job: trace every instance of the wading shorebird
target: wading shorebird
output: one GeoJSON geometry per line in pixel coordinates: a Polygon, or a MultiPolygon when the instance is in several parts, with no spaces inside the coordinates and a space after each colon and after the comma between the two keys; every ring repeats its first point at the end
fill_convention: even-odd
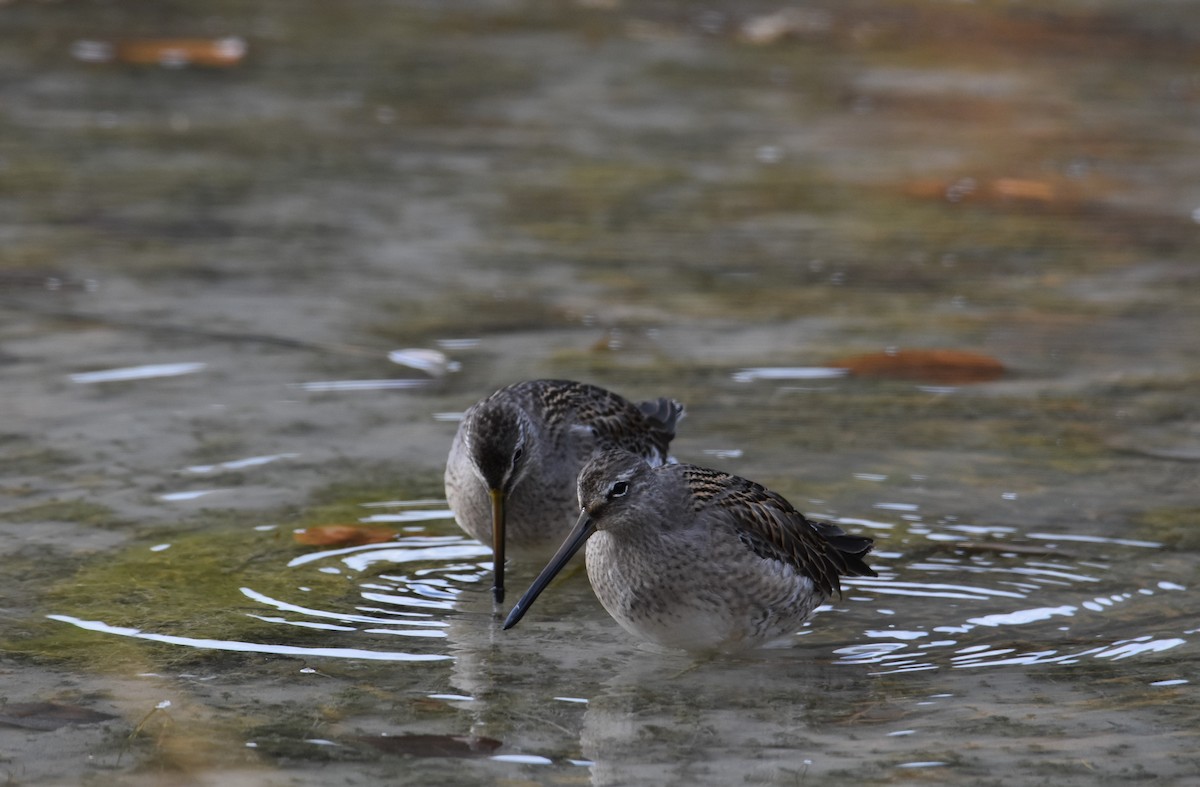
{"type": "Polygon", "coordinates": [[[460,527],[493,550],[494,579],[493,596],[497,603],[503,600],[506,547],[545,554],[553,550],[578,514],[577,481],[581,467],[598,451],[621,448],[648,466],[663,464],[683,408],[679,402],[666,397],[636,405],[614,393],[597,386],[565,380],[536,380],[517,383],[501,389],[467,409],[452,444],[445,471],[445,488],[449,505],[460,527]]]}
{"type": "Polygon", "coordinates": [[[867,537],[848,534],[835,525],[807,519],[781,496],[747,479],[694,465],[676,464],[652,467],[637,456],[619,449],[598,454],[582,469],[578,482],[580,511],[576,525],[545,569],[511,610],[503,628],[515,626],[546,586],[586,541],[586,569],[595,594],[612,617],[631,634],[664,646],[692,651],[733,651],[755,647],[795,632],[814,610],[840,590],[840,576],[877,576],[863,559],[874,543],[867,537]]]}

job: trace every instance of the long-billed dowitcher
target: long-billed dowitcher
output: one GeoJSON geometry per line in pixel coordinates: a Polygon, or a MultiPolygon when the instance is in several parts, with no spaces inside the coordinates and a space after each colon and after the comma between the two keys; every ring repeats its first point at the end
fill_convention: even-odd
{"type": "Polygon", "coordinates": [[[471,536],[494,549],[494,600],[503,601],[506,545],[521,551],[541,551],[543,555],[554,549],[578,513],[576,483],[581,466],[598,451],[621,447],[650,465],[663,464],[683,407],[667,397],[637,405],[606,389],[578,382],[559,380],[536,380],[517,383],[500,389],[467,410],[452,443],[445,472],[445,494],[458,523],[471,536]]]}
{"type": "Polygon", "coordinates": [[[807,519],[783,497],[741,477],[688,464],[671,464],[653,468],[629,452],[614,450],[597,454],[582,470],[577,484],[581,509],[576,525],[553,558],[510,612],[503,628],[515,626],[546,586],[586,540],[586,567],[594,592],[610,615],[628,632],[661,645],[695,651],[724,651],[755,647],[796,631],[815,609],[840,590],[840,576],[876,576],[863,558],[873,545],[870,538],[848,534],[835,525],[807,519]]]}

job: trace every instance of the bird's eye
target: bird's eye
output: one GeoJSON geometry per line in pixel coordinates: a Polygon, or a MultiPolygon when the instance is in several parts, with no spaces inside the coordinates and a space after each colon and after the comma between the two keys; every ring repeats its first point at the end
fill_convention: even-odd
{"type": "Polygon", "coordinates": [[[512,457],[513,464],[515,465],[521,461],[524,452],[523,448],[518,447],[514,451],[512,457]]]}
{"type": "Polygon", "coordinates": [[[619,481],[613,484],[608,495],[609,500],[619,497],[625,496],[629,490],[629,486],[628,482],[623,481],[619,481]]]}

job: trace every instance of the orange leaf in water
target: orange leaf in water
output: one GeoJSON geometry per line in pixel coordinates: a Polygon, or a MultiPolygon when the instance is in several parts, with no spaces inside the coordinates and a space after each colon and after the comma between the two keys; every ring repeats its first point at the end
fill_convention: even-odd
{"type": "Polygon", "coordinates": [[[159,65],[169,67],[180,67],[188,65],[215,68],[225,68],[238,65],[244,57],[247,49],[245,41],[241,38],[232,37],[215,39],[195,38],[161,39],[138,39],[121,41],[116,44],[115,51],[116,61],[137,65],[159,65]]]}
{"type": "Polygon", "coordinates": [[[998,178],[990,184],[991,192],[998,198],[1030,201],[1035,202],[1051,203],[1062,199],[1063,195],[1059,189],[1049,182],[1037,180],[1012,178],[998,178]]]}
{"type": "Polygon", "coordinates": [[[924,178],[905,182],[900,189],[907,196],[925,200],[934,200],[952,203],[975,203],[998,207],[1022,207],[1028,209],[1075,212],[1086,209],[1117,188],[1114,184],[1097,177],[1082,179],[1059,177],[1046,177],[1037,179],[1012,177],[978,178],[966,176],[955,179],[924,178]]]}
{"type": "Polygon", "coordinates": [[[999,378],[1006,372],[1003,363],[989,356],[957,350],[935,349],[931,350],[914,349],[865,354],[834,360],[829,366],[848,369],[852,376],[914,380],[946,384],[959,384],[991,381],[999,378]]]}
{"type": "Polygon", "coordinates": [[[105,63],[118,62],[133,65],[150,65],[174,68],[193,66],[212,68],[227,68],[239,65],[247,53],[247,45],[244,39],[237,37],[220,38],[176,38],[130,39],[113,42],[98,40],[78,40],[71,45],[71,52],[77,60],[93,63],[105,63]]]}
{"type": "Polygon", "coordinates": [[[395,536],[394,532],[385,528],[367,527],[356,525],[323,525],[299,530],[294,533],[294,539],[299,543],[312,546],[335,547],[357,546],[367,544],[380,543],[392,540],[395,536]]]}

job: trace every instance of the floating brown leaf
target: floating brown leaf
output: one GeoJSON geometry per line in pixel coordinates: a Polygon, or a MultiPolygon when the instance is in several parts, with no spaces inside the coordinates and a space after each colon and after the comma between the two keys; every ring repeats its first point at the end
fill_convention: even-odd
{"type": "Polygon", "coordinates": [[[1041,180],[1010,178],[998,178],[990,183],[990,191],[998,198],[1050,203],[1063,198],[1062,189],[1049,182],[1041,180]]]}
{"type": "Polygon", "coordinates": [[[1006,372],[1003,363],[989,356],[963,351],[943,349],[912,349],[873,353],[842,358],[831,362],[830,366],[847,369],[853,376],[913,380],[945,384],[958,384],[984,382],[1000,378],[1006,372]]]}
{"type": "Polygon", "coordinates": [[[215,68],[227,68],[239,64],[246,54],[247,46],[243,39],[235,37],[213,39],[195,38],[126,40],[118,42],[115,48],[116,58],[119,62],[138,65],[157,65],[176,67],[188,65],[215,68]]]}
{"type": "Polygon", "coordinates": [[[296,531],[293,538],[299,543],[313,546],[332,547],[357,546],[366,544],[381,543],[394,539],[396,533],[385,528],[343,524],[344,525],[332,525],[316,526],[296,531]]]}
{"type": "Polygon", "coordinates": [[[423,734],[404,735],[356,736],[357,740],[389,754],[396,754],[423,757],[437,757],[464,758],[489,756],[503,744],[497,739],[482,737],[423,734]]]}
{"type": "Polygon", "coordinates": [[[115,715],[92,710],[84,707],[43,702],[30,702],[28,703],[11,703],[0,706],[0,724],[31,729],[48,731],[69,725],[86,725],[117,718],[115,715]]]}
{"type": "Polygon", "coordinates": [[[85,62],[102,63],[118,62],[133,65],[152,65],[173,68],[192,66],[211,68],[228,68],[240,64],[247,52],[247,45],[244,39],[237,37],[219,38],[172,38],[130,39],[114,42],[87,40],[76,41],[71,48],[73,56],[85,62]]]}
{"type": "Polygon", "coordinates": [[[983,178],[964,177],[956,179],[919,179],[905,183],[901,190],[910,197],[958,203],[975,203],[1022,206],[1035,209],[1072,212],[1080,210],[1099,199],[1112,190],[1112,184],[1101,182],[1095,178],[1084,181],[1061,178],[1043,178],[1039,179],[1007,177],[983,178]]]}

